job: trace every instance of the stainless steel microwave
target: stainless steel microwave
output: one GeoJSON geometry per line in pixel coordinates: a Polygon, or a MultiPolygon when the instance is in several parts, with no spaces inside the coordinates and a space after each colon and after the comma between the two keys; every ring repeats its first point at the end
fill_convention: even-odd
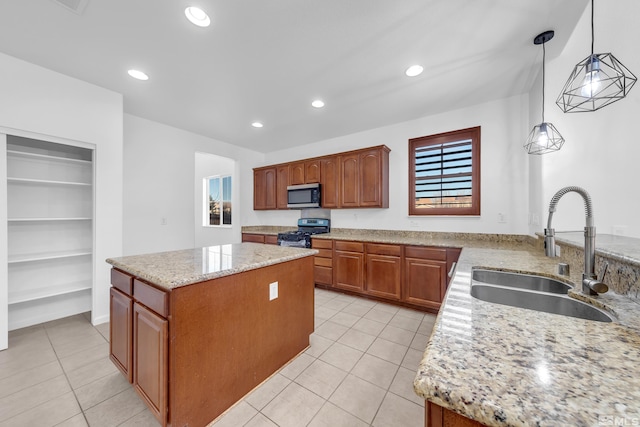
{"type": "Polygon", "coordinates": [[[287,187],[287,192],[288,200],[287,207],[296,209],[311,208],[319,208],[321,201],[320,184],[315,183],[313,184],[295,185],[287,187]]]}

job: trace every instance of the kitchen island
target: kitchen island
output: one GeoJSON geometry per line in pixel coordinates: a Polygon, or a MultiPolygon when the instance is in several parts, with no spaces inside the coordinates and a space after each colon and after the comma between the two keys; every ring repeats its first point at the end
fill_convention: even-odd
{"type": "Polygon", "coordinates": [[[113,267],[111,277],[110,358],[127,378],[163,426],[203,426],[212,421],[307,347],[314,323],[313,257],[315,250],[243,243],[107,259],[113,267]]]}

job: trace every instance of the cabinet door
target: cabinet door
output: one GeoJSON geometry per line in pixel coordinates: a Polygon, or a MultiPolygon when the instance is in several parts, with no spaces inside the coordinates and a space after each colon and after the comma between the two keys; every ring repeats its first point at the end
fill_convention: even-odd
{"type": "Polygon", "coordinates": [[[366,259],[366,266],[365,287],[366,293],[376,296],[394,300],[399,300],[401,296],[401,258],[397,256],[392,256],[373,254],[367,254],[366,259]]]}
{"type": "Polygon", "coordinates": [[[316,159],[315,160],[305,161],[305,183],[307,184],[316,183],[320,183],[321,179],[321,164],[320,160],[316,159]]]}
{"type": "Polygon", "coordinates": [[[254,170],[254,210],[261,210],[276,209],[277,205],[276,200],[276,168],[270,168],[254,170]]]}
{"type": "Polygon", "coordinates": [[[382,207],[382,185],[381,150],[376,149],[360,153],[359,164],[359,178],[360,182],[359,195],[359,205],[362,207],[382,207]]]}
{"type": "Polygon", "coordinates": [[[287,191],[287,187],[289,184],[289,165],[282,165],[277,167],[277,178],[276,205],[277,209],[287,209],[288,197],[287,191]]]}
{"type": "Polygon", "coordinates": [[[333,284],[335,287],[353,291],[362,292],[363,290],[363,277],[364,253],[340,251],[334,251],[333,270],[334,277],[333,284]]]}
{"type": "Polygon", "coordinates": [[[321,160],[321,172],[320,176],[321,180],[321,200],[323,208],[336,208],[340,207],[339,202],[340,183],[339,168],[339,161],[337,157],[329,157],[321,160]]]}
{"type": "Polygon", "coordinates": [[[405,278],[403,300],[410,303],[433,309],[439,309],[446,290],[446,261],[441,261],[425,259],[409,258],[405,258],[405,278]]]}
{"type": "Polygon", "coordinates": [[[166,425],[168,391],[168,321],[157,315],[138,303],[134,303],[133,312],[133,385],[137,392],[146,402],[151,411],[162,425],[166,425]]]}
{"type": "Polygon", "coordinates": [[[110,291],[110,358],[116,367],[120,369],[131,384],[133,378],[132,363],[132,319],[133,303],[132,298],[112,287],[110,291]]]}
{"type": "Polygon", "coordinates": [[[290,185],[296,185],[305,184],[305,162],[297,162],[290,165],[290,185]]]}
{"type": "Polygon", "coordinates": [[[360,157],[358,153],[341,156],[340,181],[341,181],[340,192],[340,205],[344,208],[360,207],[360,203],[359,199],[360,195],[360,186],[359,159],[360,157]]]}

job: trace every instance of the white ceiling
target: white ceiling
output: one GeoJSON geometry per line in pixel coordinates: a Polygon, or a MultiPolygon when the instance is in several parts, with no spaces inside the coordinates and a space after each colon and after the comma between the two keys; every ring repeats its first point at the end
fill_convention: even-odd
{"type": "Polygon", "coordinates": [[[547,46],[548,59],[560,53],[589,0],[143,0],[89,0],[81,16],[50,0],[2,0],[0,7],[0,51],[7,54],[123,94],[125,112],[264,153],[369,129],[528,91],[540,68],[541,49],[531,43],[536,34],[553,28],[557,35],[547,46]],[[185,20],[184,9],[190,5],[202,7],[212,17],[211,27],[201,29],[185,20]],[[415,78],[406,77],[403,70],[415,63],[423,64],[426,72],[415,78]],[[151,78],[144,83],[127,76],[129,68],[144,70],[151,78]],[[317,110],[309,105],[314,98],[324,99],[327,107],[317,110]],[[250,124],[257,120],[264,122],[263,129],[252,128],[250,124]]]}

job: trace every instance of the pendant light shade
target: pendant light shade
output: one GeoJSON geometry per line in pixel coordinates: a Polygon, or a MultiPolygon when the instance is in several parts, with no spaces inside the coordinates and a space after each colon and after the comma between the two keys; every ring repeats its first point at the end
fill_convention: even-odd
{"type": "Polygon", "coordinates": [[[580,112],[595,111],[623,98],[627,95],[637,80],[634,74],[610,53],[594,54],[594,5],[592,0],[591,21],[592,38],[591,45],[591,54],[575,66],[556,102],[559,107],[565,112],[580,112]]]}
{"type": "Polygon", "coordinates": [[[539,155],[560,150],[565,141],[552,123],[543,122],[538,125],[534,126],[529,135],[525,148],[529,154],[534,154],[539,155]]]}
{"type": "Polygon", "coordinates": [[[560,150],[564,143],[564,139],[552,123],[546,122],[544,118],[545,88],[545,64],[546,56],[545,43],[553,38],[555,31],[547,31],[540,34],[534,38],[534,44],[538,45],[542,43],[543,51],[542,86],[542,122],[532,128],[524,147],[529,154],[540,155],[560,150]]]}

